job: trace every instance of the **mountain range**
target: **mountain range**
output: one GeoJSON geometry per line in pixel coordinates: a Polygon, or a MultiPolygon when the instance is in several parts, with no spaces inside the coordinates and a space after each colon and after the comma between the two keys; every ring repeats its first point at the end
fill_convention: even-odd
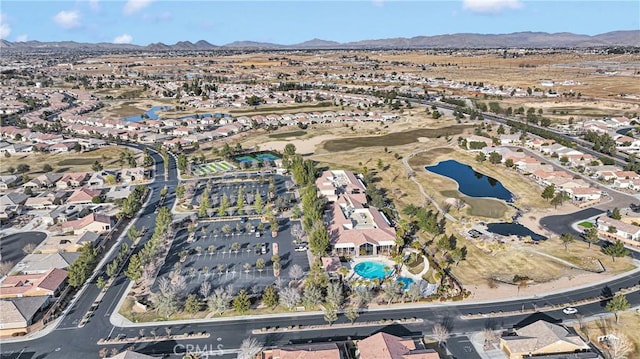
{"type": "Polygon", "coordinates": [[[408,38],[394,38],[367,40],[343,43],[318,39],[314,39],[297,44],[285,45],[272,43],[248,41],[238,41],[223,45],[215,45],[203,40],[193,43],[189,41],[181,41],[171,45],[159,42],[143,46],[131,44],[97,43],[82,43],[71,41],[49,42],[32,41],[18,42],[0,41],[0,47],[6,50],[36,49],[97,50],[137,50],[158,51],[219,50],[293,50],[316,49],[397,49],[464,48],[572,48],[603,47],[619,46],[628,47],[640,47],[640,30],[629,31],[617,31],[594,35],[586,35],[569,33],[521,32],[506,34],[487,34],[463,33],[428,36],[420,36],[408,38]]]}

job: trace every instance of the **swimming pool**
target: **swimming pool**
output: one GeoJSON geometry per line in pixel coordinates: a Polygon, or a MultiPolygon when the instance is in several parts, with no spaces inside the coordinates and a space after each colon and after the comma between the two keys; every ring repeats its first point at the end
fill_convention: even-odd
{"type": "Polygon", "coordinates": [[[370,261],[365,261],[355,265],[354,270],[358,275],[364,278],[369,279],[382,279],[392,274],[393,273],[393,269],[383,263],[370,261]]]}
{"type": "Polygon", "coordinates": [[[396,281],[402,284],[403,286],[402,290],[407,290],[410,286],[410,285],[414,283],[414,281],[412,278],[404,277],[398,277],[396,281]]]}

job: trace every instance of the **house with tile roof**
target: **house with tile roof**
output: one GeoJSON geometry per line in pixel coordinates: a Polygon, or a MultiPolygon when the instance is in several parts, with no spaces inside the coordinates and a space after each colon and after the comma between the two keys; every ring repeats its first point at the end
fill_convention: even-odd
{"type": "Polygon", "coordinates": [[[64,174],[62,178],[56,183],[56,188],[61,189],[76,188],[81,186],[85,183],[89,176],[89,173],[83,172],[79,173],[70,173],[64,174]]]}
{"type": "Polygon", "coordinates": [[[159,358],[161,357],[156,357],[143,354],[135,352],[130,350],[127,350],[114,356],[108,357],[105,359],[154,359],[159,358]]]}
{"type": "Polygon", "coordinates": [[[614,219],[604,215],[596,218],[596,224],[600,237],[607,238],[614,241],[619,240],[628,245],[640,247],[640,227],[623,221],[614,219]]]}
{"type": "Polygon", "coordinates": [[[85,187],[76,189],[66,201],[66,204],[83,204],[92,203],[92,199],[97,196],[101,195],[102,191],[98,189],[92,189],[85,187]]]}
{"type": "Polygon", "coordinates": [[[512,336],[503,336],[500,340],[500,347],[505,353],[509,359],[518,359],[527,358],[531,356],[538,356],[554,354],[566,354],[582,352],[590,352],[590,347],[580,337],[563,326],[540,320],[516,330],[515,331],[516,335],[512,336]]]}
{"type": "Polygon", "coordinates": [[[53,268],[45,273],[35,274],[9,275],[0,283],[0,298],[12,298],[38,296],[47,296],[54,297],[64,288],[67,277],[67,272],[61,269],[53,268]]]}
{"type": "Polygon", "coordinates": [[[388,254],[395,243],[396,232],[384,215],[377,208],[367,206],[364,184],[351,171],[325,171],[316,181],[319,195],[324,196],[330,201],[325,212],[325,220],[332,248],[337,254],[351,256],[388,254]]]}
{"type": "Polygon", "coordinates": [[[396,336],[381,332],[362,340],[357,343],[357,349],[356,358],[361,359],[440,359],[439,354],[432,349],[418,348],[415,341],[411,339],[405,340],[396,336]]]}
{"type": "Polygon", "coordinates": [[[62,229],[64,233],[84,234],[86,232],[93,232],[101,234],[110,231],[112,228],[112,219],[110,216],[102,214],[90,213],[90,214],[82,218],[76,220],[68,221],[62,224],[62,229]]]}
{"type": "Polygon", "coordinates": [[[259,358],[263,359],[344,359],[338,347],[335,343],[314,343],[312,344],[290,345],[279,348],[264,350],[259,358]]]}

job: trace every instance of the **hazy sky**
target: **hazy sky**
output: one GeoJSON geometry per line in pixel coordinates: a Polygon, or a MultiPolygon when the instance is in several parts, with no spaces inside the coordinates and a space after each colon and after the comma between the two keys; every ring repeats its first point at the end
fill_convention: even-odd
{"type": "Polygon", "coordinates": [[[457,33],[508,33],[522,31],[571,32],[591,35],[616,30],[640,30],[640,1],[515,0],[461,0],[439,1],[422,0],[408,1],[381,0],[323,1],[293,0],[287,1],[229,1],[207,0],[196,1],[162,0],[80,0],[58,1],[2,0],[0,4],[0,38],[12,41],[38,40],[43,41],[115,42],[145,45],[154,42],[174,43],[183,40],[196,41],[203,39],[218,45],[240,40],[293,44],[315,38],[344,42],[371,39],[457,33]]]}

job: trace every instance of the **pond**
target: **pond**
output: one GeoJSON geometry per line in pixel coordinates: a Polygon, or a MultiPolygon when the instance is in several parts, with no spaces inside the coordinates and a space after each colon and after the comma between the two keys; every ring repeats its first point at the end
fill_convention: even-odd
{"type": "Polygon", "coordinates": [[[144,119],[142,115],[137,115],[128,117],[123,119],[123,121],[128,122],[139,122],[144,120],[145,119],[157,120],[159,116],[156,112],[159,111],[163,111],[171,109],[171,107],[169,106],[154,106],[149,109],[149,110],[145,112],[146,118],[145,117],[144,119]]]}
{"type": "Polygon", "coordinates": [[[487,229],[489,232],[505,236],[515,235],[519,237],[523,237],[530,236],[532,240],[537,241],[545,240],[549,238],[542,235],[535,233],[525,226],[519,223],[508,223],[504,222],[502,223],[491,223],[487,224],[487,229]]]}
{"type": "Polygon", "coordinates": [[[425,167],[426,170],[452,179],[458,183],[458,191],[470,197],[490,197],[503,200],[509,202],[513,202],[513,194],[502,185],[500,181],[473,170],[471,166],[452,160],[448,160],[437,163],[439,164],[425,167]]]}

